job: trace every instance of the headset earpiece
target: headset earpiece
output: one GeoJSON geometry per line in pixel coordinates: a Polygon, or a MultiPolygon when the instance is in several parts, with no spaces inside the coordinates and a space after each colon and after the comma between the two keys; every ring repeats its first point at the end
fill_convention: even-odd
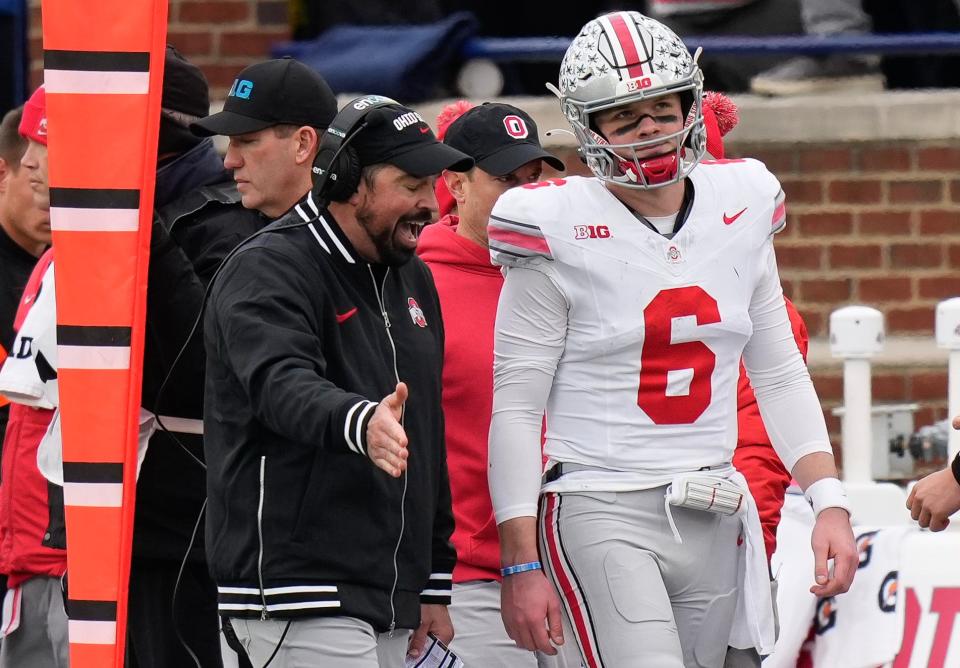
{"type": "Polygon", "coordinates": [[[391,99],[381,96],[371,95],[354,99],[338,113],[322,136],[319,149],[312,166],[314,195],[317,199],[327,201],[346,201],[359,187],[362,166],[358,154],[349,144],[355,135],[366,127],[381,124],[386,119],[385,115],[377,110],[381,107],[398,103],[391,99]]]}

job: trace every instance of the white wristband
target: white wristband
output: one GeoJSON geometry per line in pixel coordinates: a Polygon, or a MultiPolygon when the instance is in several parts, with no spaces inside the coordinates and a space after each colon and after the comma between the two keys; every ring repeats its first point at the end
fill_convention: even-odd
{"type": "Polygon", "coordinates": [[[805,491],[804,495],[813,508],[814,516],[818,517],[823,510],[834,507],[843,509],[850,513],[850,508],[846,492],[841,481],[832,477],[827,477],[818,480],[811,484],[805,491]]]}

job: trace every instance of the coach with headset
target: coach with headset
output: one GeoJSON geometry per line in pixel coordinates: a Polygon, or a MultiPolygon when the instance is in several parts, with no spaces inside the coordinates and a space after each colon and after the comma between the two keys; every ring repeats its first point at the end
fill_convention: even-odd
{"type": "Polygon", "coordinates": [[[419,654],[428,631],[448,642],[454,633],[447,612],[455,553],[449,541],[453,526],[440,405],[443,331],[436,291],[428,269],[414,254],[420,231],[437,213],[432,181],[442,170],[467,171],[474,160],[439,142],[419,114],[386,98],[371,96],[347,104],[324,134],[314,166],[315,186],[305,198],[229,259],[212,290],[204,327],[207,356],[205,421],[208,480],[207,550],[222,614],[228,616],[254,665],[310,665],[349,668],[402,667],[406,653],[419,654]]]}

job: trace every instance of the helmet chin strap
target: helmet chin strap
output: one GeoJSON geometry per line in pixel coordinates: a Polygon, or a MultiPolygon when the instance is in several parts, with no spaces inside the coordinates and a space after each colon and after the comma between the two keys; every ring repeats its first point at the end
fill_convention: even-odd
{"type": "Polygon", "coordinates": [[[658,185],[675,179],[679,168],[677,151],[643,160],[638,160],[639,166],[639,172],[637,168],[637,163],[624,159],[614,151],[607,140],[601,135],[588,127],[587,131],[597,144],[608,146],[607,151],[617,162],[623,175],[619,180],[645,185],[658,185]]]}
{"type": "MultiPolygon", "coordinates": [[[[641,174],[642,174],[646,183],[652,185],[656,185],[670,181],[675,179],[678,169],[678,162],[676,150],[669,154],[658,156],[645,160],[639,162],[641,174]]],[[[636,167],[633,162],[626,163],[630,171],[635,171],[636,167]]]]}

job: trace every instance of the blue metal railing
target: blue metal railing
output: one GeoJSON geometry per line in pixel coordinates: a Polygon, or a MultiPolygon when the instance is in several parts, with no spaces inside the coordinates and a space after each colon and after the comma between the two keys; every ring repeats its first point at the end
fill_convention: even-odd
{"type": "MultiPolygon", "coordinates": [[[[751,37],[745,36],[696,36],[685,38],[685,42],[691,50],[701,46],[710,55],[800,54],[817,55],[844,53],[914,54],[960,53],[960,32],[931,32],[922,33],[813,36],[801,35],[751,37]]],[[[501,62],[555,62],[560,61],[573,38],[558,37],[494,38],[476,37],[465,41],[462,52],[465,59],[485,58],[501,62]]]]}

